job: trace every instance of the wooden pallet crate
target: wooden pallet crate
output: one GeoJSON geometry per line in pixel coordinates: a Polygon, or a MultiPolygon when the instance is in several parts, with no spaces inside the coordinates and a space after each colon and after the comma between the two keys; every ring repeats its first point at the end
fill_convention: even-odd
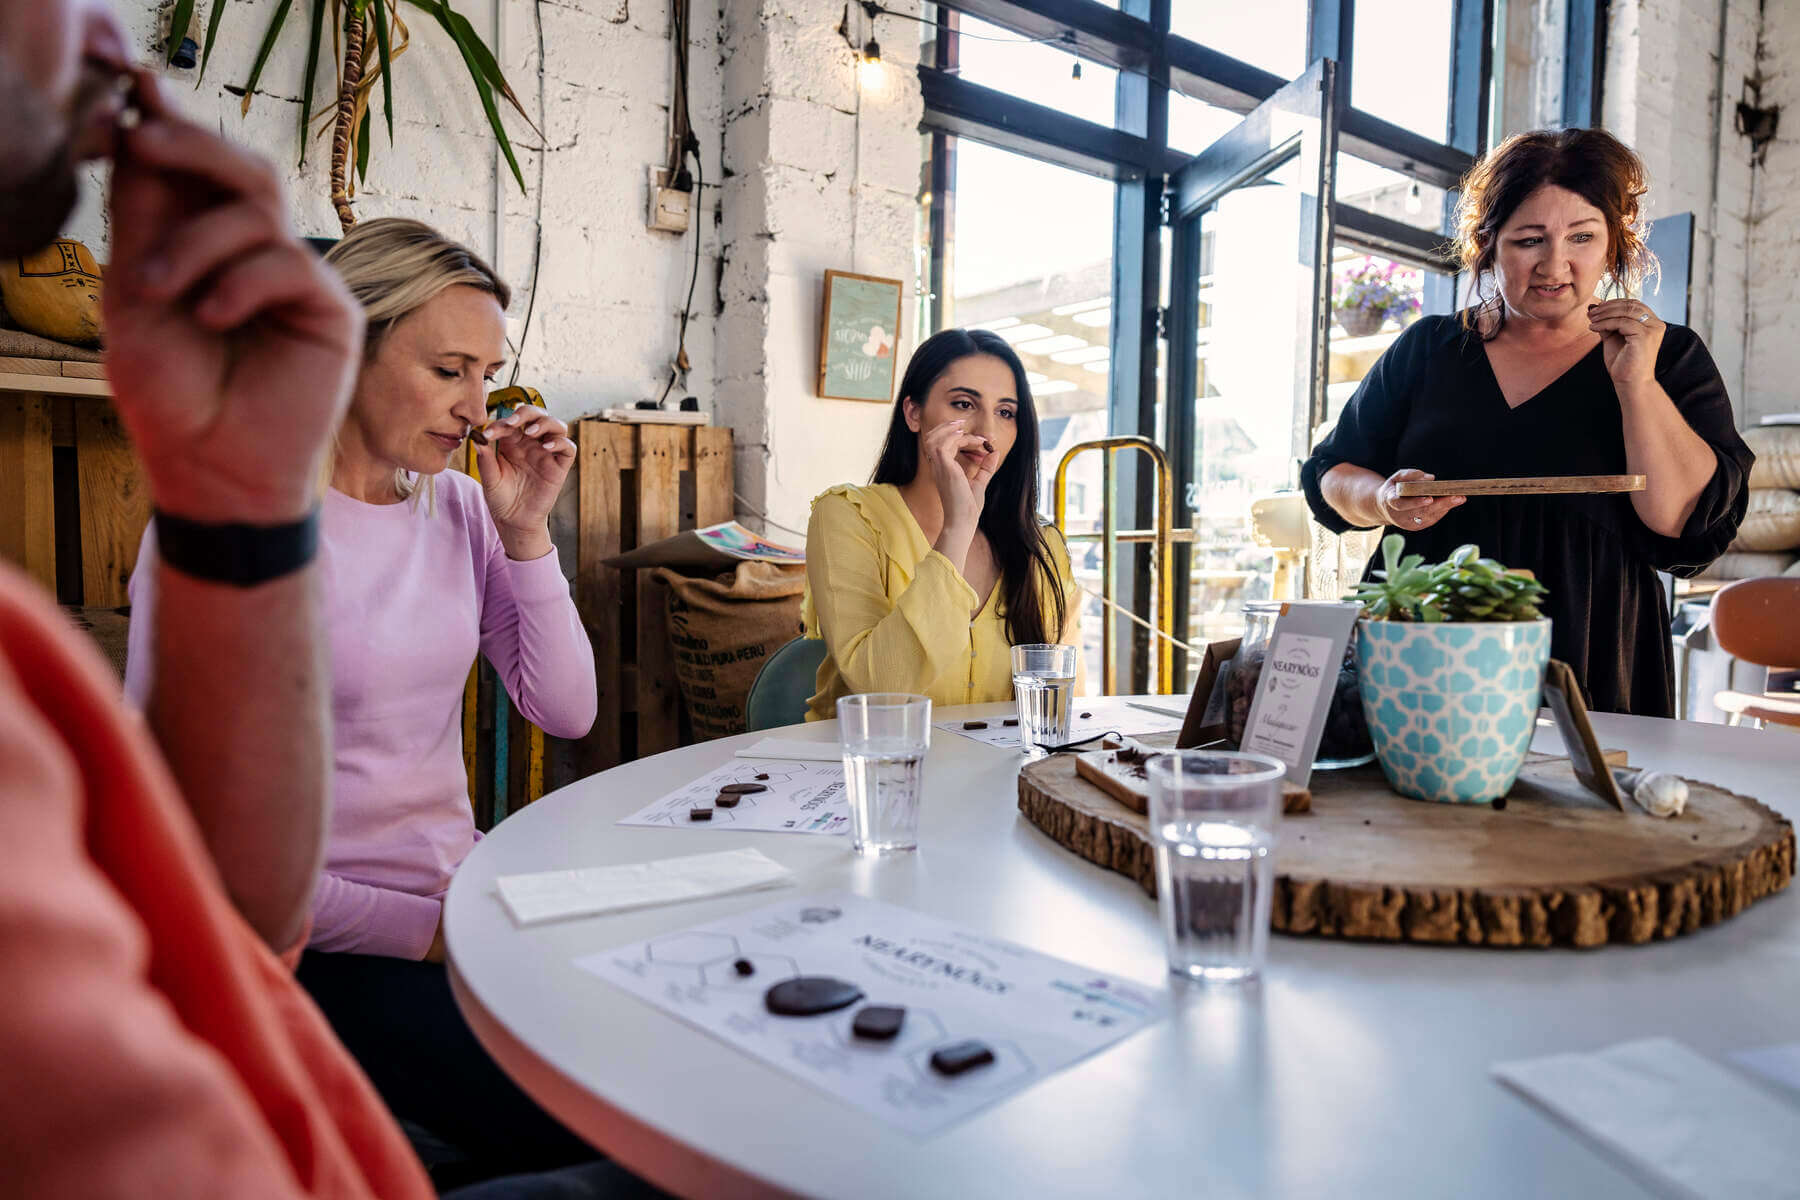
{"type": "Polygon", "coordinates": [[[579,548],[575,597],[594,648],[599,692],[598,716],[591,734],[575,747],[572,763],[552,775],[560,778],[571,767],[576,778],[679,745],[683,742],[681,706],[661,587],[644,571],[605,566],[605,559],[674,534],[731,520],[735,512],[732,433],[728,427],[637,425],[589,419],[578,424],[579,548]]]}
{"type": "Polygon", "coordinates": [[[148,487],[113,407],[101,364],[0,357],[0,556],[18,565],[66,605],[113,608],[128,604],[127,585],[149,514],[148,487]]]}

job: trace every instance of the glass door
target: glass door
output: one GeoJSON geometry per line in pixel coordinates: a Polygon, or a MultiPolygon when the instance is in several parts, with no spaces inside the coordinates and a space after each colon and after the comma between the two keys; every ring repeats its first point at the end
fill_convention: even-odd
{"type": "MultiPolygon", "coordinates": [[[[1195,645],[1240,635],[1245,602],[1298,593],[1290,583],[1296,552],[1267,544],[1268,517],[1252,526],[1252,507],[1260,496],[1294,486],[1314,428],[1326,418],[1331,315],[1333,213],[1337,131],[1335,62],[1321,58],[1191,162],[1172,182],[1168,440],[1177,486],[1178,518],[1194,528],[1192,545],[1177,555],[1177,579],[1189,580],[1186,605],[1177,603],[1177,636],[1195,645]]],[[[1189,655],[1189,675],[1200,665],[1189,655]]]]}

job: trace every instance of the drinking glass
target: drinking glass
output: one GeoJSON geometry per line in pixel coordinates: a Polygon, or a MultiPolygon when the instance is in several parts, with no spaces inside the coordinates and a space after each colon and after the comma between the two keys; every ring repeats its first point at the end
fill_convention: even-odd
{"type": "Polygon", "coordinates": [[[1255,978],[1263,968],[1269,931],[1274,846],[1286,765],[1267,755],[1226,751],[1190,750],[1155,756],[1148,761],[1150,830],[1155,851],[1159,904],[1171,973],[1204,981],[1234,981],[1255,978]]]}
{"type": "Polygon", "coordinates": [[[1077,646],[1055,644],[1026,644],[1012,647],[1013,681],[1022,749],[1033,755],[1042,754],[1041,745],[1061,745],[1068,740],[1076,671],[1077,646]]]}
{"type": "Polygon", "coordinates": [[[931,699],[905,693],[869,693],[846,696],[837,701],[840,743],[851,810],[852,843],[857,854],[874,856],[916,849],[922,763],[930,743],[931,699]]]}

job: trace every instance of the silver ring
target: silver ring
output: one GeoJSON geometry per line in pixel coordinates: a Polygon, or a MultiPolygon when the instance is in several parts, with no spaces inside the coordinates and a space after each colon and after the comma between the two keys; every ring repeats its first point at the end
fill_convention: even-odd
{"type": "Polygon", "coordinates": [[[1647,324],[1651,318],[1649,313],[1640,313],[1636,318],[1640,324],[1647,324]]]}
{"type": "Polygon", "coordinates": [[[1415,515],[1414,520],[1415,525],[1422,525],[1423,521],[1423,518],[1415,515]]]}

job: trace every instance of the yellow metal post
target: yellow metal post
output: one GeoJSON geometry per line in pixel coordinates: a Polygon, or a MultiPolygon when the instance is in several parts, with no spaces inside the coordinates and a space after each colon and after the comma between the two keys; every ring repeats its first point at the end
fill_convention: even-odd
{"type": "Polygon", "coordinates": [[[1092,440],[1072,446],[1060,460],[1054,478],[1055,521],[1069,543],[1099,540],[1102,544],[1102,595],[1107,607],[1104,614],[1102,679],[1105,694],[1116,694],[1118,680],[1114,609],[1116,605],[1115,551],[1118,545],[1149,542],[1152,548],[1151,570],[1154,605],[1152,624],[1162,636],[1157,639],[1154,684],[1159,692],[1173,691],[1173,642],[1174,588],[1172,547],[1177,540],[1192,541],[1192,530],[1173,530],[1173,485],[1166,453],[1149,438],[1133,435],[1092,440]],[[1134,529],[1120,532],[1114,507],[1115,455],[1131,449],[1150,456],[1158,499],[1155,528],[1149,531],[1134,529]],[[1091,449],[1103,452],[1102,529],[1097,533],[1071,534],[1067,529],[1067,473],[1072,460],[1091,449]]]}

